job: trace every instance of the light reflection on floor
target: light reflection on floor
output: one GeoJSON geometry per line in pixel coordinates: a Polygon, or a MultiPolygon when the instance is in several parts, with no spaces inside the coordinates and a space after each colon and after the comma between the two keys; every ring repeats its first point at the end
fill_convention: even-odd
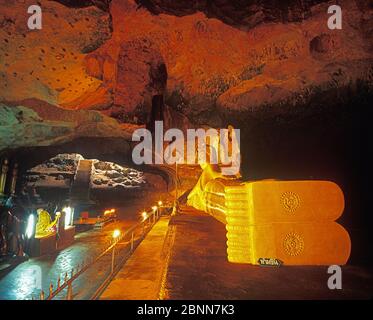
{"type": "MultiPolygon", "coordinates": [[[[103,230],[93,230],[77,234],[73,245],[53,255],[48,255],[38,258],[31,259],[19,265],[2,278],[0,280],[0,300],[9,300],[38,299],[40,294],[40,281],[46,297],[48,295],[50,283],[56,286],[59,276],[62,284],[67,271],[69,277],[73,267],[74,269],[85,260],[91,259],[99,255],[103,250],[107,248],[114,229],[119,227],[121,230],[125,230],[138,221],[140,212],[146,207],[146,203],[153,203],[160,198],[158,194],[153,194],[152,197],[147,198],[145,204],[143,199],[132,200],[124,208],[118,207],[118,215],[119,221],[108,225],[103,230]],[[42,277],[37,277],[39,273],[42,277]]],[[[99,279],[106,271],[110,269],[111,258],[109,255],[108,259],[104,259],[97,264],[92,272],[88,272],[86,276],[79,277],[73,284],[74,294],[79,291],[77,298],[84,298],[93,287],[99,283],[99,279]],[[80,290],[76,290],[78,286],[80,290]]]]}

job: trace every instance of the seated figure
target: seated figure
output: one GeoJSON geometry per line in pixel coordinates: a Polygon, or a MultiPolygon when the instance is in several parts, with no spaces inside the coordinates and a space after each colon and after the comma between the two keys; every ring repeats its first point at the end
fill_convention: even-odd
{"type": "Polygon", "coordinates": [[[56,214],[56,217],[54,221],[52,221],[50,215],[46,210],[42,209],[38,209],[37,211],[38,215],[38,220],[36,226],[35,238],[40,238],[48,236],[54,233],[56,233],[57,227],[58,222],[60,215],[56,214]]]}

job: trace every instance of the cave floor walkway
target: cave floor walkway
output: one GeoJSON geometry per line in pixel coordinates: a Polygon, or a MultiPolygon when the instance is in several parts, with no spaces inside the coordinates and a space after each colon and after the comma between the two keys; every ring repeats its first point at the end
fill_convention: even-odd
{"type": "Polygon", "coordinates": [[[169,222],[165,216],[157,223],[101,296],[103,300],[112,299],[120,300],[143,299],[205,299],[209,300],[244,299],[372,299],[373,291],[373,283],[372,270],[356,266],[348,265],[342,267],[343,290],[330,290],[327,285],[328,277],[327,266],[296,266],[266,267],[228,263],[226,256],[226,233],[225,226],[211,216],[188,207],[184,207],[177,215],[171,217],[169,222]]]}
{"type": "MultiPolygon", "coordinates": [[[[66,271],[69,275],[74,267],[75,271],[77,267],[84,260],[90,259],[97,256],[107,248],[114,228],[129,228],[135,221],[135,219],[108,224],[104,229],[87,231],[76,235],[74,243],[70,246],[53,254],[49,254],[39,257],[30,259],[20,264],[0,279],[0,300],[22,300],[39,299],[41,289],[45,292],[45,296],[48,296],[49,288],[51,282],[55,287],[60,276],[63,281],[66,271]],[[36,270],[40,270],[40,279],[37,278],[36,270]]],[[[111,256],[107,255],[95,264],[93,268],[77,279],[73,284],[73,291],[74,299],[87,299],[92,295],[100,284],[96,279],[104,279],[106,274],[110,269],[111,256]]],[[[66,295],[65,289],[57,299],[65,299],[66,295]]]]}
{"type": "Polygon", "coordinates": [[[101,300],[158,300],[160,288],[167,258],[168,232],[169,216],[163,216],[154,226],[137,248],[133,254],[114,278],[100,297],[101,300]]]}

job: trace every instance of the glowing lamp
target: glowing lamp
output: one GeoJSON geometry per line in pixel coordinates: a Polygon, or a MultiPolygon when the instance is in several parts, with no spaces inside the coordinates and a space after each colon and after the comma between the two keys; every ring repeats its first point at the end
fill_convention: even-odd
{"type": "Polygon", "coordinates": [[[66,207],[62,210],[65,214],[65,228],[66,228],[71,225],[73,224],[73,218],[74,210],[70,207],[66,207]]]}
{"type": "Polygon", "coordinates": [[[116,209],[109,209],[104,211],[104,216],[112,214],[116,212],[116,209]]]}
{"type": "Polygon", "coordinates": [[[144,221],[147,219],[147,212],[143,211],[145,212],[141,212],[143,213],[141,214],[144,221]]]}
{"type": "Polygon", "coordinates": [[[157,206],[153,206],[152,209],[154,211],[155,211],[159,208],[157,206]]]}
{"type": "Polygon", "coordinates": [[[26,232],[26,236],[29,240],[34,235],[35,227],[35,217],[32,213],[28,218],[27,223],[26,232]]]}
{"type": "Polygon", "coordinates": [[[162,201],[158,201],[158,206],[162,206],[163,204],[163,202],[162,201]]]}
{"type": "Polygon", "coordinates": [[[115,229],[113,233],[113,238],[115,239],[119,237],[121,233],[119,229],[115,229]]]}

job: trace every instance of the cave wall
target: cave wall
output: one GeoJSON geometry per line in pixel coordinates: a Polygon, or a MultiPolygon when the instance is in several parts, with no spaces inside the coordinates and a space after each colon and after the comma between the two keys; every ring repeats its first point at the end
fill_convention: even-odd
{"type": "Polygon", "coordinates": [[[1,1],[0,22],[0,61],[0,100],[14,101],[30,98],[34,98],[54,104],[60,105],[90,94],[99,89],[100,81],[88,75],[83,65],[86,54],[95,50],[111,37],[112,31],[112,25],[110,13],[95,6],[88,6],[72,8],[54,1],[40,1],[42,13],[42,30],[29,30],[26,22],[30,16],[27,12],[28,6],[36,4],[33,0],[20,1],[1,1]]]}
{"type": "MultiPolygon", "coordinates": [[[[366,0],[340,1],[343,11],[343,30],[328,30],[327,25],[327,9],[331,2],[316,1],[164,1],[158,0],[136,1],[132,0],[39,1],[44,11],[44,30],[31,31],[26,28],[26,7],[33,1],[25,1],[21,4],[14,1],[3,1],[1,14],[0,69],[0,102],[35,98],[69,109],[94,109],[127,123],[144,124],[150,116],[152,97],[163,94],[166,104],[176,112],[187,117],[192,124],[220,126],[231,118],[249,114],[261,116],[264,108],[276,117],[279,111],[287,115],[325,92],[354,85],[360,80],[372,86],[372,33],[373,27],[372,8],[366,0]]],[[[330,99],[329,103],[337,103],[338,99],[330,99]]]]}
{"type": "Polygon", "coordinates": [[[295,0],[277,0],[271,1],[251,0],[247,1],[237,0],[183,0],[179,1],[165,0],[136,0],[140,5],[145,7],[155,14],[165,13],[180,16],[189,15],[198,12],[203,12],[208,18],[216,18],[224,22],[233,26],[248,29],[254,27],[259,24],[265,22],[290,22],[301,21],[311,16],[311,8],[317,4],[328,2],[325,0],[305,0],[301,1],[295,0]]]}

